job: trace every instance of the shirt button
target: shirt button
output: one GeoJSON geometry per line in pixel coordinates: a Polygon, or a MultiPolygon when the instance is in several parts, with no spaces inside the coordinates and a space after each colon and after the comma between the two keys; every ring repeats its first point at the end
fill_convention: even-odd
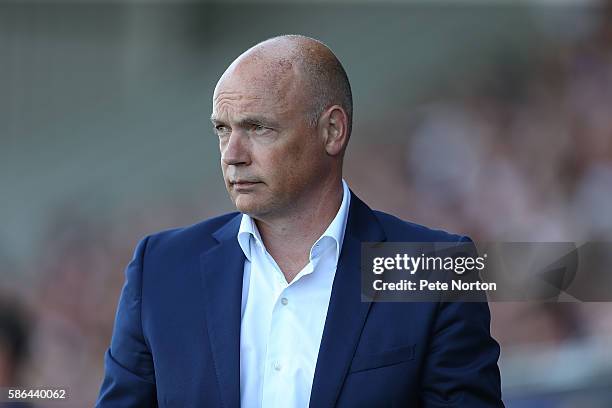
{"type": "Polygon", "coordinates": [[[282,367],[283,366],[279,363],[281,362],[276,361],[273,366],[276,371],[281,371],[282,367]]]}
{"type": "Polygon", "coordinates": [[[282,305],[287,305],[288,303],[288,299],[284,297],[281,300],[282,305]]]}

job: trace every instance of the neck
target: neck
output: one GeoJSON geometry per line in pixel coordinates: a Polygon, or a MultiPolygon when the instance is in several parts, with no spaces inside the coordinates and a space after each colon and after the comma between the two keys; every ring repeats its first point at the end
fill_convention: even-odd
{"type": "Polygon", "coordinates": [[[328,227],[338,212],[343,198],[343,188],[340,176],[324,184],[316,191],[310,193],[300,201],[300,206],[291,213],[281,217],[267,219],[255,219],[256,224],[266,248],[282,270],[288,282],[309,262],[309,251],[312,246],[328,227]]]}

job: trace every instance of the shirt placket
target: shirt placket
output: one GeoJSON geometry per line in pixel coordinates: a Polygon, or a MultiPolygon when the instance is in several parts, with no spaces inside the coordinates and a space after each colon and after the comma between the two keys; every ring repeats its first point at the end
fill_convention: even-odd
{"type": "Polygon", "coordinates": [[[291,391],[287,388],[292,385],[286,380],[289,378],[290,364],[288,349],[290,345],[291,326],[290,317],[286,310],[287,300],[286,295],[291,290],[282,273],[273,259],[267,259],[274,272],[274,283],[273,306],[266,352],[262,399],[262,407],[276,407],[287,406],[287,399],[284,395],[291,395],[291,391]]]}

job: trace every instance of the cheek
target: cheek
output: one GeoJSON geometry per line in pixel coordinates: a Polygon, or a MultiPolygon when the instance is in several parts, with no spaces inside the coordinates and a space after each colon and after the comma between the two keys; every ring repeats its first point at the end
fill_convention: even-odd
{"type": "Polygon", "coordinates": [[[302,152],[300,147],[290,146],[286,146],[286,148],[271,152],[266,156],[265,160],[262,164],[264,171],[275,178],[277,183],[282,184],[286,184],[290,183],[292,179],[298,177],[299,170],[302,165],[301,161],[302,152]]]}
{"type": "Polygon", "coordinates": [[[304,138],[315,136],[310,134],[283,135],[287,142],[274,145],[260,146],[253,153],[253,158],[255,158],[259,174],[266,178],[270,185],[281,186],[294,186],[304,184],[304,180],[313,176],[316,171],[312,166],[316,166],[316,160],[317,154],[321,154],[319,151],[319,146],[315,146],[315,143],[304,143],[304,138]]]}
{"type": "MultiPolygon", "coordinates": [[[[252,156],[254,162],[260,174],[275,177],[279,177],[286,173],[287,169],[291,167],[291,164],[294,160],[294,154],[289,150],[288,146],[266,146],[258,149],[252,156]]],[[[287,173],[285,176],[289,176],[287,173]]]]}
{"type": "Polygon", "coordinates": [[[283,176],[285,185],[291,190],[300,190],[312,183],[314,179],[321,179],[319,168],[318,155],[319,153],[313,144],[308,145],[302,144],[291,146],[286,153],[287,160],[283,161],[283,176]]]}

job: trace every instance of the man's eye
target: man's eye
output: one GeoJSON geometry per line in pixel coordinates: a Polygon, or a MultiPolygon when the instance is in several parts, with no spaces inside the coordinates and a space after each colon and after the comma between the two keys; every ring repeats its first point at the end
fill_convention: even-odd
{"type": "Polygon", "coordinates": [[[226,126],[222,125],[219,125],[215,126],[215,133],[219,135],[223,135],[228,133],[229,132],[229,128],[226,126]]]}
{"type": "Polygon", "coordinates": [[[252,127],[252,131],[256,133],[257,134],[263,134],[265,133],[270,129],[260,124],[254,124],[252,127]]]}

